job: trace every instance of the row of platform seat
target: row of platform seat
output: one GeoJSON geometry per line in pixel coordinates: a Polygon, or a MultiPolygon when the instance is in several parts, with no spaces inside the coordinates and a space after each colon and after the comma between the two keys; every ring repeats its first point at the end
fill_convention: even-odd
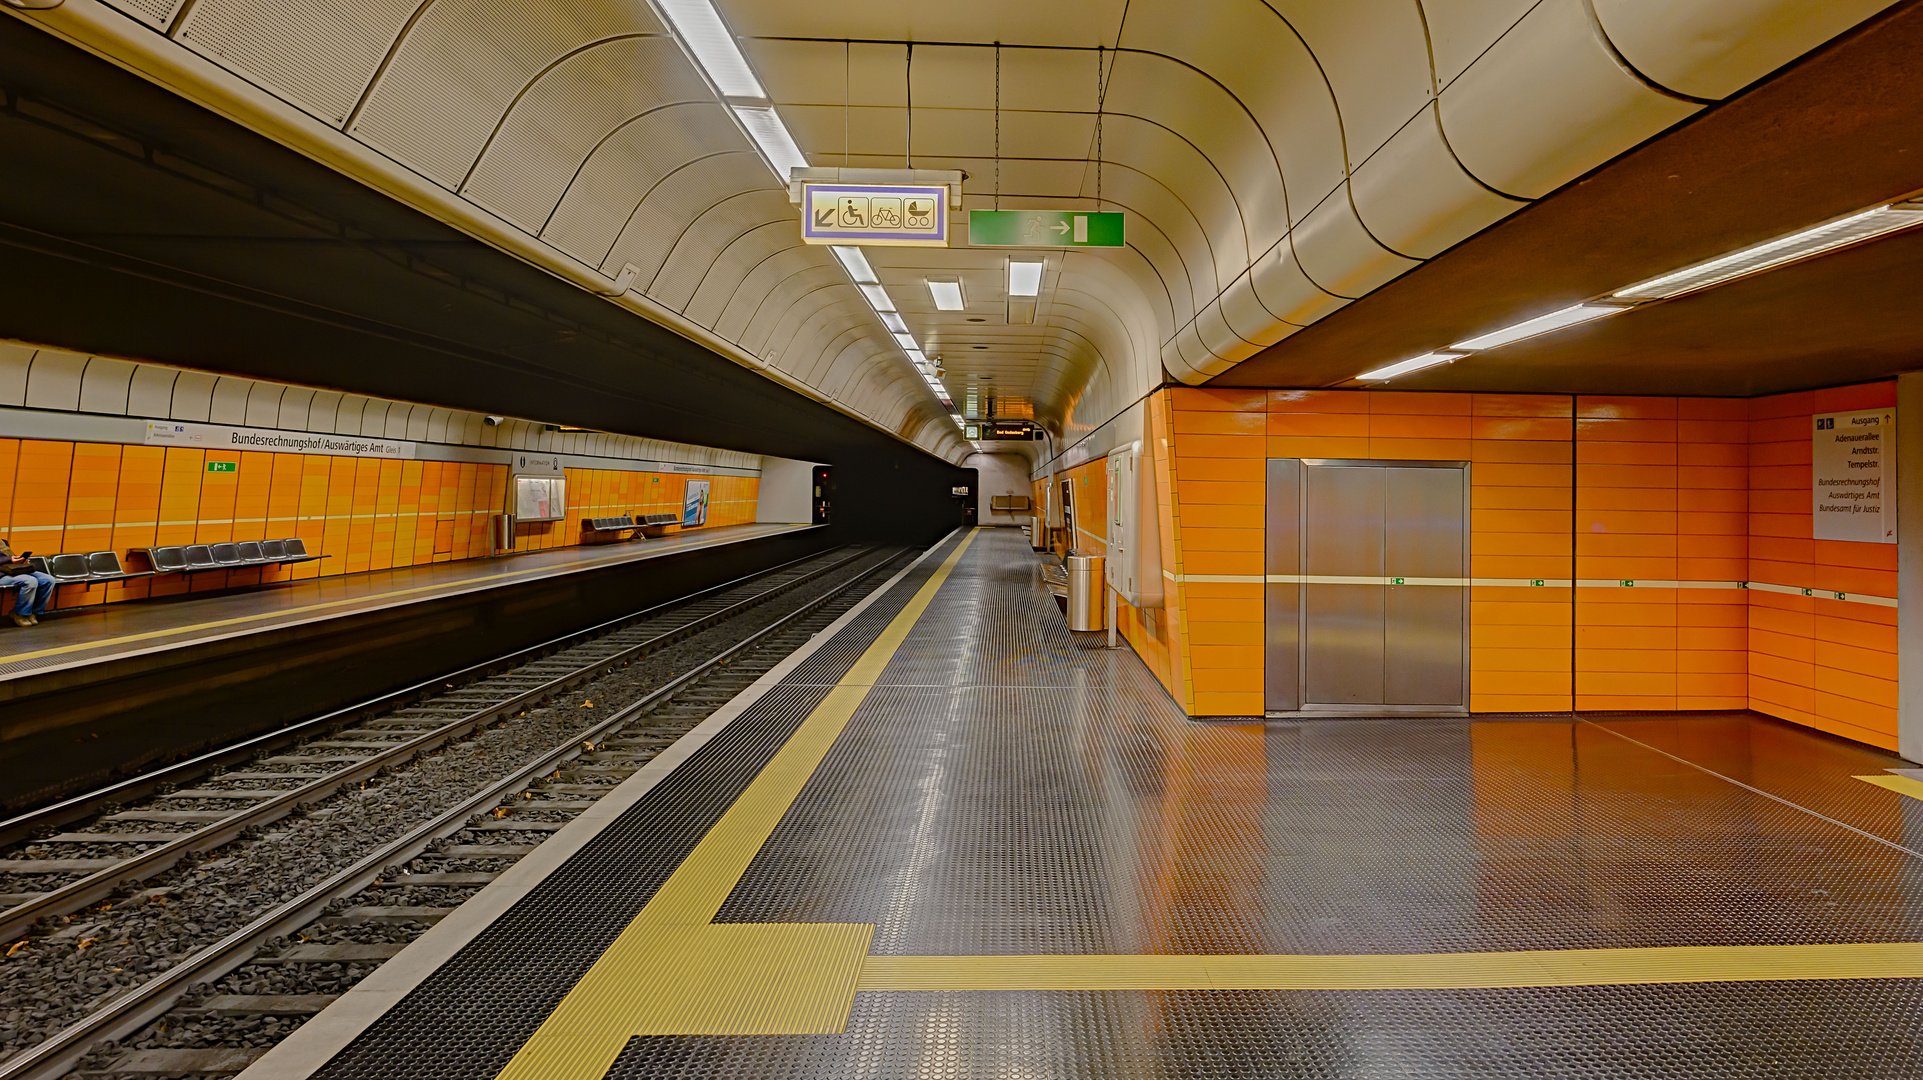
{"type": "Polygon", "coordinates": [[[142,564],[124,568],[115,551],[29,556],[29,561],[60,584],[99,584],[169,574],[296,564],[329,557],[309,554],[300,538],[205,545],[188,545],[142,548],[129,551],[129,563],[142,564]]]}
{"type": "Polygon", "coordinates": [[[659,535],[666,527],[681,524],[681,516],[671,513],[654,513],[584,519],[584,525],[590,532],[616,532],[632,529],[642,529],[646,535],[659,535]]]}

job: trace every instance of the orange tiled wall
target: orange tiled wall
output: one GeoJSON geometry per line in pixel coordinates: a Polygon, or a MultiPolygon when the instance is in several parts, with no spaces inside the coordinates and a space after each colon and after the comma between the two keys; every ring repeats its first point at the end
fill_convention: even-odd
{"type": "MultiPolygon", "coordinates": [[[[1163,479],[1164,566],[1175,577],[1149,663],[1192,715],[1252,715],[1261,712],[1263,459],[1272,456],[1471,461],[1471,708],[1477,711],[1690,710],[1750,707],[1886,747],[1895,740],[1895,612],[1889,608],[1737,587],[1747,581],[1894,597],[1894,546],[1813,542],[1809,534],[1809,415],[1893,404],[1893,383],[1763,399],[1632,398],[1301,390],[1168,390],[1150,398],[1149,423],[1163,479]]],[[[1083,506],[1099,510],[1101,461],[1074,470],[1083,506]]],[[[1140,650],[1142,631],[1125,616],[1121,626],[1140,650]]]]}
{"type": "MultiPolygon", "coordinates": [[[[292,567],[206,572],[95,586],[62,586],[56,604],[66,607],[455,560],[489,554],[488,517],[506,505],[506,465],[377,459],[0,438],[0,532],[18,549],[45,555],[142,547],[300,537],[311,552],[333,557],[292,567]],[[208,472],[208,462],[236,462],[234,472],[208,472]]],[[[579,543],[581,518],[629,511],[680,512],[685,475],[568,469],[570,512],[567,521],[525,527],[520,550],[579,543]]],[[[714,476],[711,480],[709,527],[754,520],[758,478],[714,476]]]]}
{"type": "MultiPolygon", "coordinates": [[[[1752,709],[1886,748],[1895,748],[1897,692],[1897,622],[1895,609],[1822,597],[1750,591],[1748,598],[1749,661],[1748,692],[1752,709]]],[[[1883,382],[1754,399],[1748,402],[1750,482],[1748,523],[1751,578],[1799,588],[1887,597],[1897,596],[1897,545],[1814,541],[1812,528],[1810,415],[1894,406],[1895,383],[1883,382]]]]}
{"type": "MultiPolygon", "coordinates": [[[[517,550],[537,550],[581,544],[583,519],[645,513],[673,513],[678,517],[682,513],[686,481],[692,479],[685,474],[566,468],[568,513],[563,521],[517,524],[517,550]]],[[[709,506],[705,528],[752,523],[756,518],[759,477],[711,476],[691,478],[710,481],[709,506]]],[[[682,531],[681,525],[670,526],[670,532],[682,531]]]]}

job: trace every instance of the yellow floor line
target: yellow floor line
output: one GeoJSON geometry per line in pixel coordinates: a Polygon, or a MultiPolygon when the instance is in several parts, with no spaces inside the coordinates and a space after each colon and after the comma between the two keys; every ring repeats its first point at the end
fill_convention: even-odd
{"type": "Polygon", "coordinates": [[[1887,774],[1855,776],[1857,780],[1923,801],[1923,782],[1909,777],[1887,774]]]}
{"type": "Polygon", "coordinates": [[[857,984],[861,991],[1051,990],[1369,990],[1576,986],[1708,982],[1923,978],[1923,943],[1671,947],[1436,954],[1302,955],[868,956],[857,984]]]}
{"type": "MultiPolygon", "coordinates": [[[[471,586],[528,577],[535,570],[522,569],[508,572],[383,592],[183,626],[144,632],[21,653],[0,655],[0,663],[12,663],[82,651],[104,650],[119,645],[205,631],[352,605],[364,606],[392,598],[445,589],[455,586],[471,586]]],[[[628,552],[618,556],[587,559],[564,565],[571,571],[625,561],[633,554],[628,552]]],[[[702,550],[713,543],[676,545],[673,550],[702,550]]]]}
{"type": "Polygon", "coordinates": [[[962,540],[801,725],[499,1074],[499,1080],[600,1080],[630,1038],[637,1035],[833,1033],[843,1031],[873,932],[870,924],[712,924],[713,917],[847,725],[856,710],[975,538],[973,531],[962,540]]]}

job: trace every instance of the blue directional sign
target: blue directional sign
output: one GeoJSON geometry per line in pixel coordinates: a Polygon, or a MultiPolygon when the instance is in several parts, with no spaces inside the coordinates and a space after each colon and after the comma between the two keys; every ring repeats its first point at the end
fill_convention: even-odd
{"type": "Polygon", "coordinates": [[[811,244],[944,247],[948,245],[947,185],[803,184],[803,240],[811,244]]]}

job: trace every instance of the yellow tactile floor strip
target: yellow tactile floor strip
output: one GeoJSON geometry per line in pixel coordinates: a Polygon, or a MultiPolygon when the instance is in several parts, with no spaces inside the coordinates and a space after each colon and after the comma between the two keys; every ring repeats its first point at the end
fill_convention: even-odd
{"type": "Polygon", "coordinates": [[[712,924],[712,919],[974,539],[974,532],[963,539],[796,731],[502,1071],[499,1080],[598,1080],[634,1035],[831,1033],[843,1030],[874,929],[870,924],[712,924]]]}
{"type": "Polygon", "coordinates": [[[1049,990],[1362,990],[1451,989],[1923,977],[1923,943],[1640,948],[1436,954],[1329,955],[981,956],[868,956],[857,987],[862,991],[1049,990]]]}
{"type": "MultiPolygon", "coordinates": [[[[857,991],[1108,990],[1351,990],[1453,989],[1804,980],[1923,978],[1923,943],[1716,946],[1430,954],[1328,955],[868,956],[874,926],[863,924],[712,924],[713,918],[974,539],[971,533],[948,557],[872,644],[498,1076],[498,1080],[600,1080],[630,1038],[639,1035],[825,1034],[842,1032],[857,991]]],[[[1863,781],[1923,799],[1923,783],[1900,776],[1862,776],[1863,781]]]]}

